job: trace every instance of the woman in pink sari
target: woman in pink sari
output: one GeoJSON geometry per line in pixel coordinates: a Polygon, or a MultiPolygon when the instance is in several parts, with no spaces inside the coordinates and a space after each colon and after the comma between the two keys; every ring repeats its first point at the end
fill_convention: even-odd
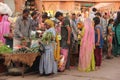
{"type": "Polygon", "coordinates": [[[0,23],[0,42],[1,40],[4,44],[6,41],[4,37],[4,35],[10,33],[10,22],[8,21],[8,17],[9,16],[5,15],[2,17],[2,21],[0,23]]]}
{"type": "Polygon", "coordinates": [[[84,34],[81,40],[80,50],[79,61],[78,69],[81,71],[90,72],[88,71],[93,71],[95,68],[94,51],[94,49],[95,43],[94,45],[95,41],[94,43],[95,37],[94,36],[94,32],[93,21],[92,23],[91,19],[87,18],[84,20],[84,34]]]}

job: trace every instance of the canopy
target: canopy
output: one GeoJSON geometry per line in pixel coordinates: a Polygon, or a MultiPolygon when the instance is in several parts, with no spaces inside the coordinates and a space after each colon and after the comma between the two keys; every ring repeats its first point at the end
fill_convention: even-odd
{"type": "Polygon", "coordinates": [[[109,5],[113,3],[99,3],[92,7],[93,8],[94,7],[98,9],[109,5]]]}

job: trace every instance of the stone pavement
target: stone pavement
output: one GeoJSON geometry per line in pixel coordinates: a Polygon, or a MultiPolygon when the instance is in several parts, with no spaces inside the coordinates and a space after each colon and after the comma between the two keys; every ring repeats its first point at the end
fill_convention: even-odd
{"type": "Polygon", "coordinates": [[[25,75],[25,77],[23,78],[20,76],[0,76],[0,80],[120,80],[120,57],[118,57],[111,60],[108,60],[104,59],[103,62],[101,69],[97,71],[87,72],[79,72],[77,69],[67,70],[64,72],[58,73],[57,75],[47,76],[39,76],[39,74],[35,74],[25,75]]]}

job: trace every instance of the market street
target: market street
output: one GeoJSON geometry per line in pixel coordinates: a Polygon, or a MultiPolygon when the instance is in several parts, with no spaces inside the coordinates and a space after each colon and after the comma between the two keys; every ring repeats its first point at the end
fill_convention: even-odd
{"type": "Polygon", "coordinates": [[[0,80],[120,80],[120,0],[0,0],[0,80]]]}
{"type": "Polygon", "coordinates": [[[116,58],[115,58],[111,60],[103,60],[103,62],[102,66],[100,70],[86,73],[87,72],[79,72],[79,71],[75,69],[69,70],[71,71],[66,70],[66,71],[62,73],[58,73],[57,75],[49,76],[48,77],[44,76],[40,77],[42,76],[39,76],[39,74],[34,74],[28,75],[28,74],[23,78],[20,76],[2,76],[1,75],[0,80],[119,80],[120,78],[120,74],[119,76],[120,72],[120,64],[119,66],[120,61],[120,57],[116,58]]]}

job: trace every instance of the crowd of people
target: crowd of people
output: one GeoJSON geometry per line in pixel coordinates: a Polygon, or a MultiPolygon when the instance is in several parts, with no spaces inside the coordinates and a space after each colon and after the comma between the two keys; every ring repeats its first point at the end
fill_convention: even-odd
{"type": "Polygon", "coordinates": [[[87,72],[96,70],[100,69],[102,63],[102,59],[103,55],[105,55],[107,60],[108,59],[112,59],[115,57],[120,56],[120,38],[119,34],[120,30],[120,13],[118,10],[117,15],[118,16],[109,16],[108,13],[104,13],[104,14],[100,12],[95,8],[94,7],[90,13],[89,11],[89,16],[85,11],[77,14],[75,13],[69,13],[71,14],[65,16],[62,12],[58,11],[55,13],[54,18],[49,17],[47,13],[45,11],[43,14],[39,14],[39,12],[37,11],[33,11],[30,16],[30,14],[28,9],[24,9],[22,15],[19,16],[15,22],[15,26],[11,28],[10,22],[8,19],[8,15],[6,14],[1,14],[0,17],[0,40],[7,45],[10,45],[11,49],[12,47],[14,52],[16,50],[19,48],[18,45],[23,45],[27,47],[30,47],[32,39],[31,38],[31,32],[34,31],[41,30],[41,32],[36,34],[35,38],[36,37],[42,41],[40,41],[44,46],[45,50],[41,56],[40,59],[39,66],[39,70],[40,74],[43,74],[48,75],[52,73],[62,72],[66,70],[67,69],[72,69],[74,65],[75,67],[77,66],[79,71],[83,71],[87,72]],[[26,39],[27,45],[22,44],[24,39],[25,41],[26,39]],[[7,34],[8,34],[8,36],[9,40],[3,36],[7,34]]]}

